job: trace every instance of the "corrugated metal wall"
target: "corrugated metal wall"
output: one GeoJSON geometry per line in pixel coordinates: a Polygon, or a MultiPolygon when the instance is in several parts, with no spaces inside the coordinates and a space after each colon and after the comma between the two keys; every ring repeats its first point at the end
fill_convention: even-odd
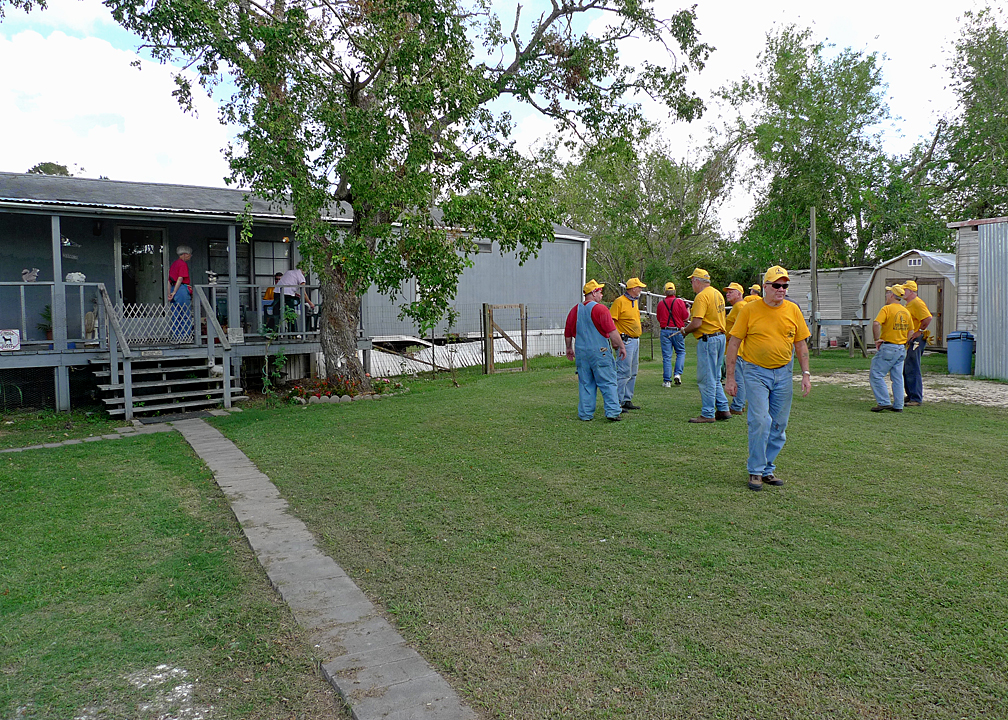
{"type": "MultiPolygon", "coordinates": [[[[842,319],[849,320],[861,316],[860,292],[873,271],[873,267],[857,267],[820,270],[818,274],[818,289],[820,312],[820,317],[824,319],[842,319]]],[[[811,270],[790,270],[790,287],[787,295],[800,306],[807,320],[811,321],[811,301],[810,297],[811,277],[811,270]]],[[[849,333],[849,327],[824,325],[828,338],[835,337],[846,343],[849,333]]]]}
{"type": "Polygon", "coordinates": [[[979,247],[978,231],[976,226],[958,228],[956,272],[957,278],[957,293],[958,303],[956,321],[953,330],[971,331],[975,334],[977,330],[979,247]]]}
{"type": "Polygon", "coordinates": [[[976,339],[976,360],[975,373],[980,376],[1008,380],[1008,223],[992,223],[979,226],[978,239],[978,296],[983,301],[978,303],[976,339]]]}

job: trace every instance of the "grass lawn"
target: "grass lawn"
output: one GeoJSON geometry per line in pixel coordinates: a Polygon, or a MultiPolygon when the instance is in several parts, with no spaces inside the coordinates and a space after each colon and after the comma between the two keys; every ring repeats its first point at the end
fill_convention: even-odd
{"type": "Polygon", "coordinates": [[[70,412],[57,412],[50,410],[19,410],[0,413],[0,448],[26,447],[41,444],[61,442],[70,439],[113,433],[115,428],[129,423],[121,419],[116,420],[109,417],[99,408],[88,410],[75,409],[70,412]]]}
{"type": "Polygon", "coordinates": [[[315,659],[288,609],[280,602],[250,550],[211,475],[177,433],[172,433],[1,455],[0,464],[0,718],[310,718],[339,716],[340,709],[330,687],[318,677],[315,659]]]}
{"type": "MultiPolygon", "coordinates": [[[[553,718],[948,718],[1008,716],[1008,514],[1004,505],[1008,467],[1008,411],[935,403],[899,414],[872,414],[869,390],[816,384],[809,399],[796,395],[785,449],[777,465],[787,485],[754,493],[745,488],[746,425],[742,419],[709,425],[686,424],[699,410],[691,341],[683,387],[662,389],[660,360],[642,364],[635,401],[644,407],[619,424],[577,421],[574,365],[558,359],[538,360],[533,372],[483,377],[466,370],[455,389],[447,380],[412,381],[410,394],[378,402],[255,410],[212,420],[274,480],[326,549],[476,708],[492,717],[553,718]]],[[[813,361],[813,369],[867,369],[867,362],[841,351],[813,361]]]]}

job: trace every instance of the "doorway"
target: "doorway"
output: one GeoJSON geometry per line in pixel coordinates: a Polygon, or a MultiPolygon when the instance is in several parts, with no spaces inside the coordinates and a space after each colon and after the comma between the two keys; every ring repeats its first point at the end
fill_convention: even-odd
{"type": "Polygon", "coordinates": [[[138,305],[164,305],[166,292],[165,230],[157,228],[118,227],[116,234],[116,273],[118,302],[121,306],[138,305]]]}

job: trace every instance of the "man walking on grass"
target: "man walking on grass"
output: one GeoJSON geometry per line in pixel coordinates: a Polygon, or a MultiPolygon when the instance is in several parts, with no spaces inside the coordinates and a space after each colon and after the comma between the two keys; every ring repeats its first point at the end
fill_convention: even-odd
{"type": "Polygon", "coordinates": [[[746,302],[733,326],[727,352],[726,393],[733,396],[739,391],[736,376],[738,367],[742,368],[748,404],[748,488],[757,492],[766,484],[781,486],[784,481],[776,475],[775,461],[786,440],[785,432],[789,419],[793,395],[793,369],[794,355],[798,358],[802,373],[801,380],[802,395],[807,396],[811,389],[808,348],[806,342],[810,332],[798,306],[784,300],[789,283],[788,271],[779,266],[773,266],[764,274],[763,301],[746,302]]]}
{"type": "Polygon", "coordinates": [[[902,412],[904,404],[904,362],[907,350],[907,340],[912,324],[911,316],[907,309],[899,303],[905,293],[901,285],[886,286],[886,302],[872,323],[873,335],[877,351],[871,362],[869,379],[871,388],[876,400],[876,405],[870,409],[874,412],[881,412],[887,410],[902,412]],[[891,403],[885,381],[886,373],[890,376],[892,388],[892,399],[891,403]]]}
{"type": "Polygon", "coordinates": [[[923,299],[918,296],[917,291],[918,287],[916,281],[910,280],[902,284],[907,311],[910,313],[912,325],[908,341],[903,373],[906,398],[905,406],[921,406],[923,399],[922,377],[920,365],[925,346],[924,333],[932,322],[932,315],[923,299]]]}
{"type": "Polygon", "coordinates": [[[625,292],[613,301],[610,310],[615,325],[626,348],[626,352],[617,363],[617,397],[623,410],[637,410],[641,407],[632,403],[639,362],[640,337],[642,330],[638,300],[645,285],[639,278],[634,277],[627,280],[625,292]]]}
{"type": "Polygon", "coordinates": [[[622,358],[626,358],[626,350],[608,310],[601,302],[603,285],[593,279],[583,286],[584,302],[571,309],[565,325],[566,357],[576,363],[579,387],[578,417],[586,422],[593,419],[597,402],[597,391],[602,393],[605,415],[609,421],[621,421],[621,410],[617,398],[615,352],[622,358]]]}
{"type": "Polygon", "coordinates": [[[668,282],[664,285],[665,297],[658,305],[656,313],[660,328],[660,342],[663,360],[663,387],[668,388],[672,386],[672,381],[677,386],[681,385],[681,376],[684,370],[685,354],[685,340],[682,329],[688,321],[689,311],[684,301],[676,296],[676,289],[674,283],[668,282]],[[674,373],[672,362],[673,349],[675,353],[674,373]]]}
{"type": "MultiPolygon", "coordinates": [[[[742,287],[739,283],[731,283],[725,290],[726,302],[731,305],[731,309],[726,318],[726,337],[730,338],[732,329],[743,307],[746,303],[742,287]]],[[[744,412],[746,401],[744,378],[741,369],[737,364],[735,376],[737,387],[737,391],[729,406],[729,410],[732,415],[740,415],[744,412]]],[[[758,298],[758,296],[749,296],[758,298]]]]}
{"type": "Polygon", "coordinates": [[[710,274],[704,269],[696,267],[690,277],[692,287],[696,295],[692,308],[692,318],[683,330],[684,334],[692,332],[697,339],[697,381],[701,396],[701,415],[690,419],[689,423],[711,423],[717,420],[730,420],[732,416],[729,410],[729,403],[720,382],[720,370],[725,350],[725,303],[723,295],[710,285],[710,274]]]}

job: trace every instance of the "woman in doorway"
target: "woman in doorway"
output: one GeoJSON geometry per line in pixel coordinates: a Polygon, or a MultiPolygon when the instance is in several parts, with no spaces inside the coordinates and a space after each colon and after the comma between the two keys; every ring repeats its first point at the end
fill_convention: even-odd
{"type": "Polygon", "coordinates": [[[169,271],[169,288],[168,298],[171,304],[171,335],[176,342],[192,342],[191,285],[188,263],[192,256],[192,247],[181,245],[176,248],[178,259],[171,264],[169,271]]]}

